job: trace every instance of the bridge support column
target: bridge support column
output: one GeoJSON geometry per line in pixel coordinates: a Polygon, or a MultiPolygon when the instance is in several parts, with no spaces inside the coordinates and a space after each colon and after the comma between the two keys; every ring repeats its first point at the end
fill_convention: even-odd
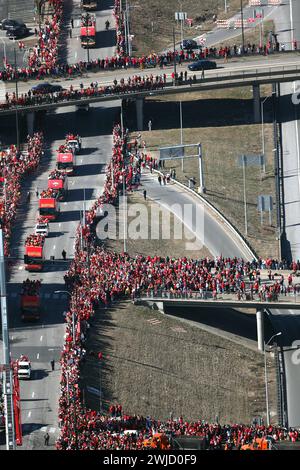
{"type": "Polygon", "coordinates": [[[30,112],[32,113],[27,113],[26,116],[27,130],[27,134],[32,135],[34,132],[35,116],[35,112],[30,112]]]}
{"type": "Polygon", "coordinates": [[[253,104],[254,118],[254,122],[256,123],[260,123],[261,121],[261,113],[260,94],[260,86],[255,84],[254,86],[253,84],[253,104]]]}
{"type": "Polygon", "coordinates": [[[139,98],[137,99],[136,100],[136,110],[137,124],[137,128],[139,131],[143,131],[143,123],[144,119],[143,112],[144,104],[144,100],[143,98],[139,98]]]}
{"type": "Polygon", "coordinates": [[[258,309],[256,313],[257,327],[257,334],[258,350],[260,351],[264,351],[264,312],[259,310],[258,309]]]}

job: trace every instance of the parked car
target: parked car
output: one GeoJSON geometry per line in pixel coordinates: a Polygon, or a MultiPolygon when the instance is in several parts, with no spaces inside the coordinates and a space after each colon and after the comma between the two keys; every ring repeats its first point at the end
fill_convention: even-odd
{"type": "Polygon", "coordinates": [[[202,59],[200,60],[198,60],[188,65],[188,69],[192,71],[198,71],[212,69],[216,69],[217,67],[217,66],[216,62],[208,60],[202,59]]]}
{"type": "Polygon", "coordinates": [[[16,38],[18,39],[23,37],[27,35],[29,31],[25,24],[21,25],[19,25],[9,29],[7,29],[6,34],[9,38],[16,38]]]}
{"type": "Polygon", "coordinates": [[[195,40],[191,39],[184,39],[180,45],[181,49],[191,50],[200,48],[199,47],[199,46],[195,40]]]}
{"type": "Polygon", "coordinates": [[[34,95],[37,94],[46,94],[51,93],[58,92],[63,90],[63,87],[60,85],[55,84],[51,84],[47,82],[43,83],[41,83],[32,87],[31,89],[34,95]]]}

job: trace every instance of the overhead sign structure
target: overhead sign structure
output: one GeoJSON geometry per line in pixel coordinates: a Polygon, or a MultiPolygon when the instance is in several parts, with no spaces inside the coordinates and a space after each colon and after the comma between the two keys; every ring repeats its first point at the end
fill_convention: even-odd
{"type": "Polygon", "coordinates": [[[185,155],[185,146],[183,145],[179,145],[181,146],[177,146],[165,147],[159,148],[160,154],[160,160],[183,159],[185,155]]]}

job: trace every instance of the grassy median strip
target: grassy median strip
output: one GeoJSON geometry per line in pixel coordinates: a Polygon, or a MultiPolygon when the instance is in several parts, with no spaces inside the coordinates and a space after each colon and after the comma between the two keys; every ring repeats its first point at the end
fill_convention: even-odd
{"type": "MultiPolygon", "coordinates": [[[[201,142],[203,153],[205,186],[207,191],[204,196],[220,210],[244,236],[245,231],[243,173],[237,161],[240,155],[262,154],[262,125],[253,123],[253,101],[250,87],[203,93],[180,94],[170,97],[154,97],[146,101],[144,121],[146,128],[148,120],[152,119],[152,131],[142,131],[142,140],[145,140],[147,151],[154,156],[159,156],[159,147],[180,144],[180,113],[179,102],[182,101],[183,129],[183,143],[188,144],[201,142]]],[[[255,251],[263,257],[279,257],[278,244],[276,240],[276,229],[275,210],[273,211],[271,225],[269,225],[269,215],[265,213],[262,226],[260,214],[257,209],[258,195],[271,195],[275,201],[274,156],[272,113],[271,98],[265,102],[264,110],[265,118],[264,132],[265,138],[266,170],[265,174],[257,167],[246,167],[246,187],[248,234],[247,239],[255,251]]],[[[195,178],[197,187],[199,183],[199,167],[197,157],[185,160],[183,172],[181,160],[165,162],[164,173],[168,172],[172,169],[176,169],[176,178],[187,185],[189,178],[195,178]]],[[[263,87],[262,95],[270,96],[270,87],[263,87]]],[[[129,123],[133,124],[134,114],[129,113],[129,123]]],[[[131,137],[138,136],[135,131],[131,137]]]]}

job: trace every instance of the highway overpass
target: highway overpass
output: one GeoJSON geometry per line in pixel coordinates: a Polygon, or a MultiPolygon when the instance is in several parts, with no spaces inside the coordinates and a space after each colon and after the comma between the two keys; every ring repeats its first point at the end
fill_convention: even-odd
{"type": "MultiPolygon", "coordinates": [[[[229,71],[217,69],[213,71],[208,71],[206,78],[201,79],[197,78],[192,83],[186,82],[174,86],[171,80],[167,81],[164,87],[159,89],[151,89],[134,91],[114,92],[110,84],[106,83],[98,83],[98,92],[92,96],[86,97],[81,97],[78,90],[73,91],[68,97],[60,97],[56,95],[44,97],[38,100],[34,100],[26,105],[18,106],[18,112],[23,113],[32,113],[36,111],[55,109],[61,107],[67,107],[82,104],[88,104],[122,99],[126,98],[137,102],[137,116],[138,128],[142,131],[143,113],[143,102],[146,97],[151,96],[155,96],[170,95],[178,93],[188,93],[230,88],[251,86],[253,87],[254,109],[254,118],[255,122],[260,122],[260,86],[267,84],[293,82],[300,79],[300,64],[295,63],[288,65],[272,65],[244,71],[240,70],[229,70],[229,71]]],[[[3,106],[0,110],[0,116],[5,116],[16,112],[16,106],[12,105],[8,107],[3,106]]],[[[90,86],[91,76],[87,79],[82,79],[82,83],[86,86],[90,86]]],[[[70,80],[61,80],[61,85],[69,88],[70,84],[70,80]]]]}

